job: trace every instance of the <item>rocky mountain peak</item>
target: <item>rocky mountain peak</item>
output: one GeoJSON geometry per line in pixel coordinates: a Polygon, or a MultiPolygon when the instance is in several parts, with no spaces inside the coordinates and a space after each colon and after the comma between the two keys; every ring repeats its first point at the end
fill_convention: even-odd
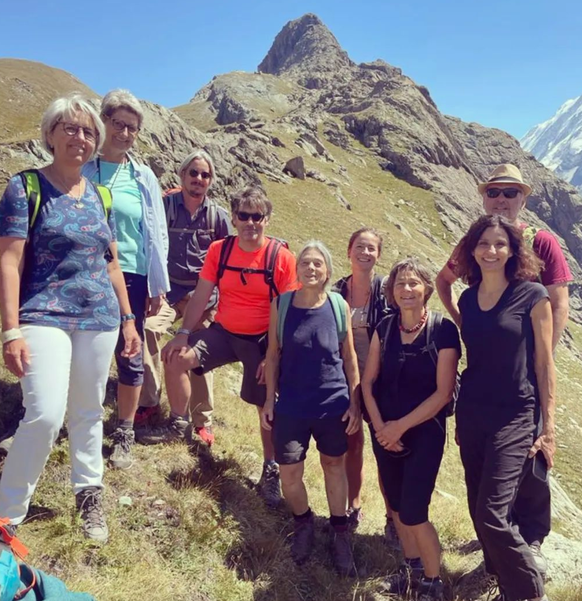
{"type": "Polygon", "coordinates": [[[285,76],[294,79],[304,86],[310,88],[323,88],[332,77],[337,79],[338,75],[346,71],[354,65],[331,32],[315,14],[310,13],[286,24],[276,37],[268,53],[258,67],[259,72],[285,76]]]}

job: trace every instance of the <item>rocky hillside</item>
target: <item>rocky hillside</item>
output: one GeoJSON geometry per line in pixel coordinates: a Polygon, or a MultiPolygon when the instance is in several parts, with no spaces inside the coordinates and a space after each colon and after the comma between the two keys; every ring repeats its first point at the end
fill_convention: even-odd
{"type": "Polygon", "coordinates": [[[582,190],[582,95],[564,103],[553,117],[531,129],[521,140],[521,144],[524,150],[532,153],[537,159],[563,179],[582,190]]]}

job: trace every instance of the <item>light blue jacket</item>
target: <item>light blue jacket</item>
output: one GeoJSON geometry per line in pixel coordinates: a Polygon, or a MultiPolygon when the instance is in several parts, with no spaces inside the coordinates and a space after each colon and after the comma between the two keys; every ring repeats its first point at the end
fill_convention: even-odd
{"type": "MultiPolygon", "coordinates": [[[[129,156],[143,201],[143,208],[144,242],[147,268],[148,290],[150,298],[166,294],[170,289],[170,283],[167,269],[168,243],[167,221],[159,183],[153,172],[148,166],[136,162],[133,158],[129,156]]],[[[84,165],[82,174],[93,182],[98,171],[98,163],[96,158],[84,165]]],[[[115,199],[113,199],[113,209],[115,209],[115,199]]]]}

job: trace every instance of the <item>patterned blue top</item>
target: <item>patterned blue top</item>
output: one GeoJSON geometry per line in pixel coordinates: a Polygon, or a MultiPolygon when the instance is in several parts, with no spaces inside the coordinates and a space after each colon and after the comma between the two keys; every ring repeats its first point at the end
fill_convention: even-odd
{"type": "MultiPolygon", "coordinates": [[[[120,324],[119,304],[108,275],[104,253],[116,238],[115,220],[112,212],[107,222],[102,203],[92,184],[88,181],[78,209],[74,206],[80,202],[68,195],[63,195],[39,172],[42,203],[25,250],[25,264],[21,282],[19,319],[21,324],[31,324],[57,327],[66,330],[114,331],[120,324]]],[[[29,230],[28,202],[21,177],[16,174],[9,182],[0,202],[0,237],[28,238],[29,230]]]]}

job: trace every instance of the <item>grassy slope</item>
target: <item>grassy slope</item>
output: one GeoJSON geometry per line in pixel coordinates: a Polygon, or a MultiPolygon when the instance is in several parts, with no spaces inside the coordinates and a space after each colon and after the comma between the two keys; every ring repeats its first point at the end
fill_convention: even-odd
{"type": "MultiPolygon", "coordinates": [[[[291,562],[286,539],[291,529],[285,507],[274,513],[265,509],[252,489],[252,482],[258,478],[261,463],[256,412],[237,398],[241,370],[236,367],[220,370],[216,378],[216,450],[213,456],[201,455],[181,444],[157,448],[136,447],[137,464],[127,473],[106,471],[106,504],[112,540],[105,548],[94,548],[79,535],[74,516],[72,495],[69,487],[68,447],[66,439],[57,445],[34,497],[33,519],[21,528],[21,536],[31,548],[31,562],[63,577],[74,589],[91,591],[100,601],[117,601],[142,597],[148,601],[183,600],[228,601],[375,600],[379,577],[396,566],[397,559],[382,544],[384,512],[376,482],[374,462],[368,443],[366,449],[367,478],[363,494],[365,518],[355,543],[361,579],[341,582],[330,569],[325,536],[320,529],[312,562],[300,570],[291,562]],[[132,497],[131,507],[119,505],[120,496],[132,497]]],[[[337,174],[338,165],[307,158],[306,163],[338,181],[353,210],[342,208],[327,186],[309,180],[283,185],[264,182],[276,208],[270,232],[287,238],[295,251],[306,238],[319,237],[329,245],[335,258],[338,276],[348,268],[344,250],[349,233],[363,224],[373,224],[387,235],[381,269],[385,272],[396,257],[413,251],[440,266],[451,248],[428,193],[411,187],[379,169],[367,153],[365,170],[359,157],[328,145],[329,152],[348,169],[344,176],[337,174]],[[440,242],[437,246],[417,231],[420,223],[440,242]]],[[[445,549],[445,578],[455,598],[460,599],[457,579],[474,565],[475,559],[458,550],[474,537],[466,509],[461,467],[456,446],[450,441],[433,501],[432,515],[445,549]]],[[[327,515],[323,482],[315,451],[308,455],[306,479],[313,508],[319,516],[327,515]]],[[[3,404],[0,418],[10,423],[20,390],[6,372],[0,375],[3,404]]],[[[579,418],[578,385],[561,382],[567,415],[579,418]]],[[[560,372],[576,379],[580,368],[565,350],[557,356],[560,372]]],[[[573,475],[578,455],[567,452],[560,455],[557,469],[573,475]]],[[[551,590],[556,601],[575,601],[577,592],[551,590]]],[[[569,421],[561,414],[559,420],[570,445],[578,445],[577,438],[570,436],[569,421]]],[[[288,137],[281,159],[299,153],[288,137]]],[[[110,390],[106,431],[110,431],[112,394],[110,390]]],[[[580,489],[570,490],[580,500],[580,489]]],[[[574,331],[582,343],[582,332],[574,331]]]]}
{"type": "Polygon", "coordinates": [[[56,98],[70,92],[79,91],[92,97],[97,96],[93,91],[67,72],[35,62],[15,59],[0,59],[0,143],[28,140],[39,137],[40,125],[41,118],[49,103],[56,98]]]}

